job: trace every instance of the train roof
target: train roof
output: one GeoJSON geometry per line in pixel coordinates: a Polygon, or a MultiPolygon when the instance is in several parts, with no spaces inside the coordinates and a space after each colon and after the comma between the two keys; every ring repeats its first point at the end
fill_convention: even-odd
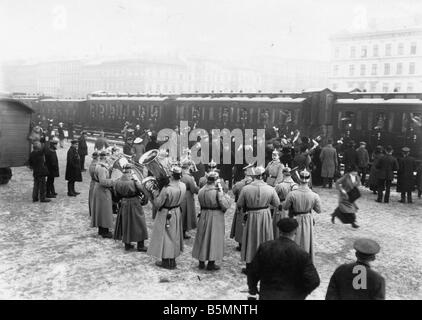
{"type": "Polygon", "coordinates": [[[166,96],[147,96],[139,97],[141,96],[133,97],[119,97],[113,96],[115,97],[99,96],[92,96],[87,99],[91,101],[93,101],[91,100],[104,101],[109,101],[113,100],[124,101],[163,101],[169,98],[166,96]]]}
{"type": "Polygon", "coordinates": [[[58,99],[49,98],[45,99],[41,99],[40,101],[45,102],[77,102],[86,101],[86,99],[58,99]]]}
{"type": "Polygon", "coordinates": [[[362,98],[360,99],[338,99],[336,100],[336,104],[368,104],[389,105],[400,104],[422,105],[422,100],[418,99],[387,99],[387,100],[380,98],[362,98]]]}
{"type": "Polygon", "coordinates": [[[279,102],[288,103],[302,103],[307,98],[278,97],[274,98],[266,97],[254,97],[250,98],[246,97],[178,97],[174,100],[179,101],[227,101],[238,102],[236,101],[243,102],[260,102],[281,103],[279,102]]]}

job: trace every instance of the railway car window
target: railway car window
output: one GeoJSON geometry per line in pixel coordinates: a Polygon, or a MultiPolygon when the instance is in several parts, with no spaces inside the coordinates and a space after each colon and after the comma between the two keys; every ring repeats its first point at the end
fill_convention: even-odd
{"type": "Polygon", "coordinates": [[[357,118],[356,125],[356,130],[362,130],[362,111],[357,111],[357,115],[356,120],[357,118]]]}
{"type": "Polygon", "coordinates": [[[356,115],[354,112],[348,111],[343,111],[339,113],[339,129],[346,130],[352,130],[355,122],[356,115]]]}
{"type": "Polygon", "coordinates": [[[299,120],[299,116],[300,110],[295,110],[294,115],[292,120],[296,126],[297,125],[298,125],[299,120]]]}
{"type": "Polygon", "coordinates": [[[391,132],[393,131],[394,125],[394,112],[390,112],[389,114],[388,121],[388,131],[391,132]]]}
{"type": "Polygon", "coordinates": [[[208,110],[209,110],[209,114],[208,118],[210,121],[214,121],[215,116],[214,118],[215,107],[209,107],[208,110]]]}
{"type": "Polygon", "coordinates": [[[384,113],[377,113],[376,116],[375,120],[376,120],[374,129],[377,130],[385,130],[386,128],[387,119],[387,115],[384,113]]]}
{"type": "Polygon", "coordinates": [[[373,112],[368,112],[368,119],[367,126],[367,130],[372,130],[373,128],[372,124],[373,122],[373,112]]]}
{"type": "Polygon", "coordinates": [[[194,106],[192,109],[192,122],[195,123],[199,123],[199,122],[201,119],[201,111],[200,107],[194,106]]]}

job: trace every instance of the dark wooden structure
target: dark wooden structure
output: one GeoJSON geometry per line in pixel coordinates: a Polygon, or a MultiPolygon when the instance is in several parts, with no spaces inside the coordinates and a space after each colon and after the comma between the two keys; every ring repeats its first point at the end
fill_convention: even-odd
{"type": "Polygon", "coordinates": [[[10,174],[10,170],[5,168],[21,166],[25,165],[27,163],[30,151],[30,142],[28,138],[30,128],[31,116],[34,111],[24,103],[14,99],[4,98],[0,98],[0,166],[3,170],[0,171],[0,175],[6,175],[1,177],[0,178],[4,184],[10,179],[6,179],[10,174]]]}

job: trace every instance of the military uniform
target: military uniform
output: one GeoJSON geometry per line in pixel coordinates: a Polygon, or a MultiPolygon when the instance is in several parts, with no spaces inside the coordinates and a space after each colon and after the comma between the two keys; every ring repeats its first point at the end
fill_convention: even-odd
{"type": "Polygon", "coordinates": [[[82,182],[82,175],[80,165],[80,158],[77,149],[74,145],[75,140],[72,140],[72,145],[69,149],[67,155],[67,160],[66,167],[65,178],[68,182],[68,196],[75,196],[79,194],[79,193],[75,191],[75,182],[82,182]]]}
{"type": "Polygon", "coordinates": [[[113,227],[113,217],[112,200],[111,189],[113,186],[113,181],[110,177],[108,165],[101,161],[100,161],[95,168],[95,172],[93,176],[95,183],[93,190],[92,196],[91,221],[91,227],[99,227],[99,234],[106,237],[112,237],[108,229],[113,227]]]}
{"type": "Polygon", "coordinates": [[[224,246],[225,224],[224,214],[230,207],[230,197],[223,192],[218,190],[214,184],[207,184],[198,192],[198,198],[201,209],[200,216],[198,222],[198,228],[192,252],[192,256],[201,262],[208,261],[212,263],[208,265],[210,270],[214,262],[222,260],[224,253],[224,246]]]}
{"type": "MultiPolygon", "coordinates": [[[[294,181],[290,175],[286,176],[284,176],[283,181],[275,186],[275,190],[280,200],[280,203],[283,203],[290,192],[298,188],[298,184],[294,181]]],[[[288,211],[283,209],[284,208],[276,208],[276,210],[273,217],[273,225],[274,239],[278,239],[279,235],[279,229],[277,226],[278,221],[283,218],[287,218],[288,216],[288,211]]]]}
{"type": "Polygon", "coordinates": [[[116,180],[113,188],[117,198],[121,198],[121,202],[115,228],[114,239],[123,241],[126,245],[130,245],[131,242],[138,242],[138,251],[144,251],[144,240],[148,239],[148,232],[145,217],[142,206],[147,204],[148,200],[147,193],[146,191],[140,182],[133,180],[129,173],[124,173],[123,176],[116,180]]]}
{"type": "Polygon", "coordinates": [[[260,244],[266,241],[273,240],[273,233],[270,206],[278,207],[280,203],[278,196],[273,187],[270,186],[261,180],[255,180],[241,190],[237,203],[237,207],[245,212],[247,216],[246,223],[243,230],[242,240],[241,257],[242,261],[246,261],[247,264],[251,262],[260,244]]]}
{"type": "Polygon", "coordinates": [[[186,186],[186,191],[185,196],[182,200],[180,207],[182,216],[183,228],[183,232],[189,231],[197,228],[197,219],[196,215],[194,194],[198,193],[199,189],[193,177],[188,171],[184,171],[181,180],[186,186]]]}
{"type": "Polygon", "coordinates": [[[379,252],[380,248],[376,242],[370,239],[359,239],[355,241],[354,246],[358,259],[355,263],[344,264],[337,268],[331,278],[328,287],[326,295],[326,300],[385,300],[385,279],[378,273],[370,268],[369,261],[375,260],[375,255],[379,252]],[[361,279],[359,282],[359,276],[361,279]]]}
{"type": "Polygon", "coordinates": [[[88,172],[91,178],[91,180],[89,190],[88,204],[89,206],[89,214],[91,217],[92,213],[92,205],[93,191],[96,181],[94,176],[95,174],[95,170],[98,163],[98,154],[93,153],[96,155],[93,155],[93,159],[90,165],[89,164],[88,172]]]}
{"type": "MultiPolygon", "coordinates": [[[[231,229],[230,238],[234,238],[236,242],[238,242],[240,246],[242,242],[243,229],[244,217],[245,214],[243,210],[240,210],[236,205],[236,207],[233,218],[231,229]]],[[[235,197],[235,202],[237,203],[240,193],[243,188],[244,187],[252,182],[254,180],[250,177],[248,176],[243,179],[235,184],[232,189],[232,191],[235,197]]]]}
{"type": "Polygon", "coordinates": [[[149,247],[147,253],[162,260],[169,259],[173,260],[180,255],[181,251],[183,251],[183,238],[181,214],[180,209],[180,205],[185,195],[186,189],[185,184],[178,180],[171,179],[170,183],[162,189],[158,197],[153,200],[154,205],[158,210],[154,222],[152,234],[149,247]]]}
{"type": "Polygon", "coordinates": [[[282,171],[284,167],[284,166],[280,161],[278,158],[277,160],[273,160],[269,162],[265,170],[267,175],[266,183],[269,185],[274,187],[274,186],[282,181],[283,177],[282,171]]]}
{"type": "MultiPolygon", "coordinates": [[[[407,194],[407,199],[408,203],[412,203],[412,192],[415,186],[415,182],[414,171],[416,171],[416,162],[414,158],[408,155],[403,156],[405,157],[399,158],[398,162],[397,183],[397,191],[401,193],[401,198],[400,202],[404,203],[407,194]]],[[[401,150],[405,153],[410,152],[410,148],[405,147],[401,150]]]]}
{"type": "Polygon", "coordinates": [[[319,214],[321,211],[321,201],[318,195],[310,189],[308,185],[303,183],[295,190],[290,192],[287,196],[282,206],[284,210],[291,210],[294,217],[298,222],[299,226],[296,233],[295,242],[307,252],[310,254],[312,261],[314,261],[313,238],[314,238],[313,234],[314,222],[311,211],[313,210],[319,214]]]}

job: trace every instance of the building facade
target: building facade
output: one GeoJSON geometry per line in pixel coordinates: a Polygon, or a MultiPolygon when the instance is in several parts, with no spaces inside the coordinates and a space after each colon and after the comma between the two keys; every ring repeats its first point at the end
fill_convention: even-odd
{"type": "Polygon", "coordinates": [[[4,90],[11,92],[24,92],[32,94],[37,93],[60,98],[84,98],[88,93],[99,91],[132,93],[171,94],[202,92],[259,92],[299,91],[311,87],[327,87],[328,67],[328,61],[317,61],[282,59],[267,59],[241,62],[240,60],[228,61],[223,61],[192,57],[188,58],[170,57],[152,57],[144,56],[124,59],[92,59],[40,62],[34,63],[11,62],[3,65],[2,71],[4,82],[4,90]]]}
{"type": "Polygon", "coordinates": [[[331,54],[329,78],[329,87],[334,90],[352,89],[356,88],[370,92],[422,92],[422,26],[404,29],[388,31],[374,31],[338,34],[331,37],[331,54]]]}

